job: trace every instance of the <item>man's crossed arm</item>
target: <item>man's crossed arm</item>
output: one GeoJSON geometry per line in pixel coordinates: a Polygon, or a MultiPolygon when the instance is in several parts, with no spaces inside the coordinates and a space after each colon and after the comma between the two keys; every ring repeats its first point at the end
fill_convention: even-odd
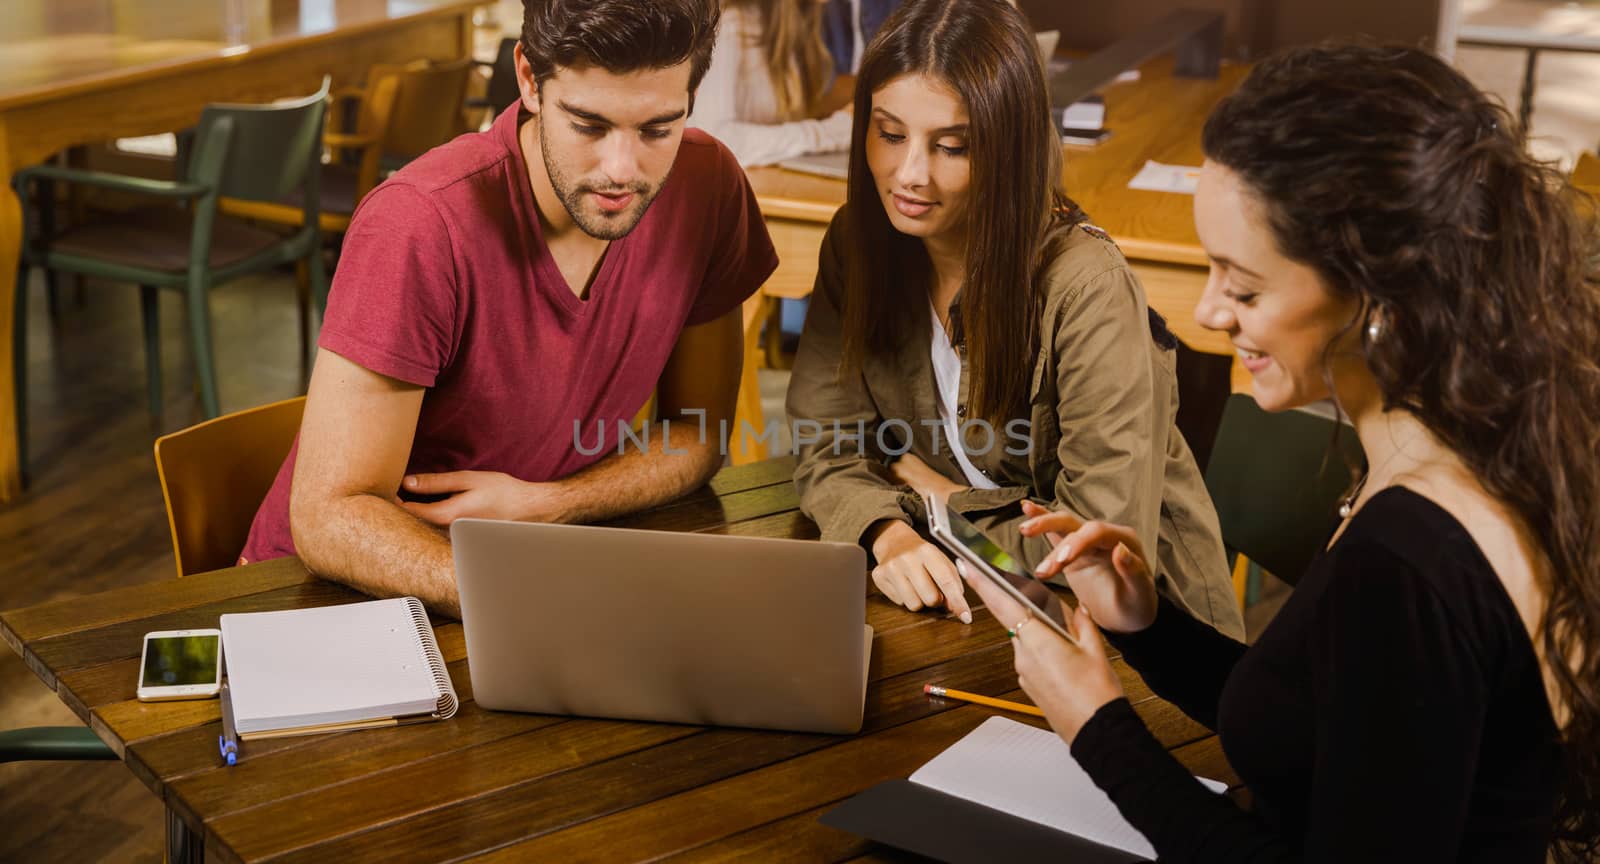
{"type": "Polygon", "coordinates": [[[456,518],[475,517],[551,522],[590,522],[614,517],[669,501],[702,485],[722,466],[725,443],[720,433],[734,413],[742,361],[741,313],[738,308],[714,321],[683,330],[657,386],[658,414],[671,422],[669,435],[651,435],[646,449],[614,455],[568,477],[548,482],[528,482],[492,470],[405,475],[425,389],[375,373],[325,349],[319,353],[310,384],[291,493],[290,524],[297,552],[312,572],[378,596],[414,595],[440,612],[459,617],[459,605],[447,528],[456,518]],[[403,502],[397,497],[402,485],[408,493],[449,496],[430,503],[403,502]]]}

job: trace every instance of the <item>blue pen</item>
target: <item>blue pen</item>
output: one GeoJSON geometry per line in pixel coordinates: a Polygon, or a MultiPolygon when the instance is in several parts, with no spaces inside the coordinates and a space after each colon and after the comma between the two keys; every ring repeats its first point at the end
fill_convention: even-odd
{"type": "Polygon", "coordinates": [[[230,690],[228,683],[225,679],[220,688],[220,697],[223,728],[223,734],[219,736],[219,750],[227,765],[232,766],[236,764],[240,753],[240,749],[234,721],[230,690]]]}

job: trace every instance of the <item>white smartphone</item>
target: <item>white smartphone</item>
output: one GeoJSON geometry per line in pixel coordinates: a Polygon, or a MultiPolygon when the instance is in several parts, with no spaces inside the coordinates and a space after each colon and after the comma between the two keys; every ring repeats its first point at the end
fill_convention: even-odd
{"type": "Polygon", "coordinates": [[[168,701],[213,698],[219,693],[221,678],[221,631],[217,629],[155,631],[145,634],[140,665],[141,671],[136,697],[141,701],[168,701]]]}
{"type": "MultiPolygon", "coordinates": [[[[961,514],[949,509],[943,500],[935,496],[928,496],[923,499],[929,518],[930,534],[941,544],[1024,606],[1030,613],[1070,642],[1077,642],[1067,629],[1064,606],[1048,587],[1028,573],[1008,554],[961,514]]],[[[1016,622],[1001,622],[1008,625],[1016,622]]]]}

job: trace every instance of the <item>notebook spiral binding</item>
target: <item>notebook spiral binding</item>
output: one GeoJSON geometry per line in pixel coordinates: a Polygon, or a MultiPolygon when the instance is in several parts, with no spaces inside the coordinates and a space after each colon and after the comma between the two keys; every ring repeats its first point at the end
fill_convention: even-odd
{"type": "Polygon", "coordinates": [[[453,687],[425,609],[421,601],[414,597],[406,597],[407,603],[413,620],[416,625],[423,650],[423,655],[433,674],[439,695],[437,714],[440,719],[448,719],[456,713],[458,706],[453,687]]]}

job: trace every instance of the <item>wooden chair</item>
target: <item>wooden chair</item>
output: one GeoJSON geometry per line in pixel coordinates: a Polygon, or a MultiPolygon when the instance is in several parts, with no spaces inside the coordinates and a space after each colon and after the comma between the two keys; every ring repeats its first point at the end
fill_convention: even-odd
{"type": "Polygon", "coordinates": [[[88,727],[24,727],[0,732],[0,763],[16,761],[55,761],[116,760],[120,757],[88,727]]]}
{"type": "Polygon", "coordinates": [[[1293,586],[1328,539],[1337,518],[1336,503],[1351,484],[1347,465],[1363,465],[1365,460],[1354,432],[1348,425],[1338,431],[1338,453],[1332,449],[1338,422],[1311,408],[1269,413],[1260,408],[1252,395],[1236,393],[1228,398],[1206,470],[1205,483],[1217,510],[1223,540],[1235,572],[1235,589],[1243,606],[1246,592],[1239,559],[1246,559],[1293,586]]]}
{"type": "Polygon", "coordinates": [[[445,143],[466,131],[464,113],[468,81],[473,67],[470,58],[443,63],[427,60],[415,61],[402,67],[393,111],[384,137],[382,163],[385,169],[397,169],[428,150],[445,143]]]}
{"type": "Polygon", "coordinates": [[[154,445],[155,460],[170,527],[178,576],[235,566],[257,510],[272,484],[299,431],[306,398],[298,397],[225,415],[158,438],[154,445]]]}
{"type": "Polygon", "coordinates": [[[1571,180],[1576,187],[1600,199],[1600,155],[1586,151],[1579,154],[1573,170],[1571,180]]]}

